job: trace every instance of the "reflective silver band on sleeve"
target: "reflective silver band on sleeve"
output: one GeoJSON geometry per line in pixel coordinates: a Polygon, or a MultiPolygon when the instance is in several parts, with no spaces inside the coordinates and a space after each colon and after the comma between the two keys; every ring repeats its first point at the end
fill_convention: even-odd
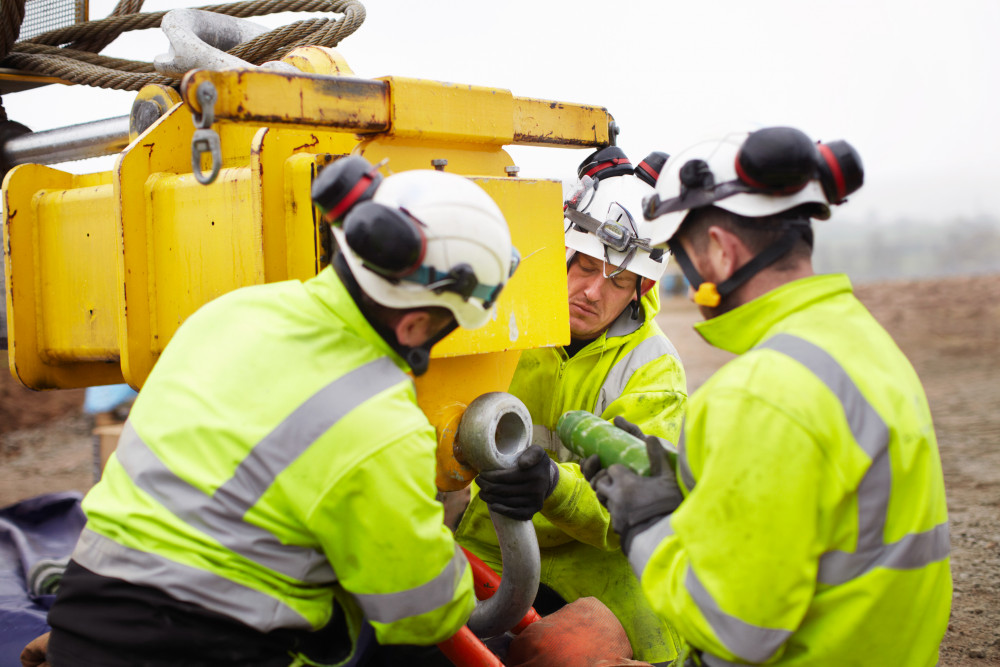
{"type": "Polygon", "coordinates": [[[707,667],[743,667],[747,663],[737,663],[728,661],[714,655],[707,653],[703,653],[701,656],[701,663],[707,667]]]}
{"type": "Polygon", "coordinates": [[[153,585],[178,600],[195,604],[238,620],[262,632],[283,628],[314,630],[306,618],[279,599],[208,571],[179,563],[163,556],[126,547],[84,527],[72,556],[75,561],[85,568],[99,575],[121,579],[139,585],[153,585]]]}
{"type": "Polygon", "coordinates": [[[752,625],[736,617],[723,612],[720,607],[698,578],[689,564],[685,583],[687,590],[721,643],[731,652],[742,660],[753,663],[761,663],[769,659],[792,634],[789,630],[766,628],[752,625]]]}
{"type": "Polygon", "coordinates": [[[256,503],[278,475],[301,455],[316,440],[352,410],[383,391],[409,379],[388,357],[380,357],[341,376],[310,397],[255,445],[230,478],[209,495],[177,476],[163,463],[140,437],[130,422],[126,422],[117,451],[118,460],[135,485],[184,522],[214,539],[231,551],[274,571],[304,582],[319,584],[333,583],[337,579],[324,554],[317,549],[285,544],[272,533],[243,519],[245,515],[256,503]]]}
{"type": "Polygon", "coordinates": [[[643,573],[653,553],[662,541],[675,533],[671,524],[671,516],[667,515],[642,532],[635,536],[632,540],[628,557],[629,562],[637,578],[641,581],[643,573]]]}
{"type": "Polygon", "coordinates": [[[686,445],[686,432],[682,421],[681,433],[678,444],[678,466],[683,483],[689,494],[694,488],[696,483],[687,458],[686,445]]]}
{"type": "Polygon", "coordinates": [[[615,400],[620,397],[635,372],[648,363],[667,355],[678,357],[676,350],[667,338],[661,335],[654,335],[644,340],[637,345],[616,363],[607,374],[598,394],[593,411],[595,415],[602,415],[610,404],[615,400]]]}
{"type": "Polygon", "coordinates": [[[825,584],[834,585],[845,583],[877,567],[900,570],[920,569],[931,563],[943,560],[950,555],[950,540],[948,523],[944,522],[927,531],[908,534],[896,542],[885,544],[866,552],[856,552],[832,551],[822,554],[819,564],[818,581],[825,584]]]}
{"type": "Polygon", "coordinates": [[[889,428],[840,364],[827,352],[813,343],[789,334],[778,334],[759,345],[756,349],[768,349],[784,354],[803,365],[822,381],[840,402],[854,439],[872,462],[857,488],[858,522],[858,540],[855,552],[833,551],[821,555],[818,578],[822,584],[840,584],[862,575],[875,567],[898,569],[917,569],[947,557],[950,551],[947,523],[943,523],[927,531],[909,534],[891,544],[884,544],[884,534],[892,485],[891,463],[889,456],[889,428]]]}
{"type": "Polygon", "coordinates": [[[456,545],[454,554],[440,574],[427,583],[408,590],[383,594],[353,594],[368,620],[386,624],[431,612],[452,602],[462,576],[467,566],[467,561],[460,548],[456,545]]]}

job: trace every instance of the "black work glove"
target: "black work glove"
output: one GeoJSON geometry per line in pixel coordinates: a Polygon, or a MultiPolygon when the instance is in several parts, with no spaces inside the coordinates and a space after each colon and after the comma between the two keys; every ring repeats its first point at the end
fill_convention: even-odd
{"type": "Polygon", "coordinates": [[[501,514],[519,520],[530,520],[534,514],[540,511],[544,501],[552,492],[558,480],[558,467],[539,445],[531,445],[518,456],[516,469],[483,471],[476,480],[480,488],[479,495],[489,508],[501,514]]]}
{"type": "Polygon", "coordinates": [[[658,520],[676,510],[682,499],[682,494],[677,484],[675,474],[670,466],[666,451],[656,436],[645,436],[638,427],[621,417],[615,417],[614,425],[645,441],[650,462],[650,473],[648,477],[640,476],[624,465],[615,464],[604,470],[600,469],[600,463],[596,455],[589,457],[581,464],[581,468],[595,491],[598,499],[609,511],[613,528],[620,538],[623,551],[627,555],[633,538],[658,520]]]}

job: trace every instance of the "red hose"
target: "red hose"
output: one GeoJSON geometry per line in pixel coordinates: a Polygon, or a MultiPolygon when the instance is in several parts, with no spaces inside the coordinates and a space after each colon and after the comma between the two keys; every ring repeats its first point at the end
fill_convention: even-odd
{"type": "Polygon", "coordinates": [[[455,665],[459,667],[503,667],[503,662],[483,644],[472,632],[467,626],[463,626],[457,633],[447,640],[436,645],[451,661],[455,665]]]}
{"type": "MultiPolygon", "coordinates": [[[[449,639],[436,645],[457,667],[503,667],[503,663],[471,632],[467,626],[463,626],[458,632],[449,639]]],[[[493,596],[500,584],[500,576],[474,554],[462,547],[473,573],[475,594],[478,600],[483,600],[493,596]]],[[[511,633],[518,634],[529,625],[542,618],[532,607],[517,625],[511,629],[511,633]]]]}

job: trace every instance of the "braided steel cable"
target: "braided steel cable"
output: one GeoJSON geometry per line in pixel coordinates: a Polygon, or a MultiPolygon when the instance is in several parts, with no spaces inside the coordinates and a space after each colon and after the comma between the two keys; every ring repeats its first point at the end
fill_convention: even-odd
{"type": "MultiPolygon", "coordinates": [[[[49,31],[21,42],[14,42],[23,16],[24,0],[3,0],[4,29],[0,31],[0,66],[18,69],[38,75],[57,77],[73,83],[106,88],[137,91],[149,83],[177,85],[178,79],[155,72],[151,63],[101,56],[95,53],[125,32],[159,27],[166,11],[143,13],[136,12],[144,0],[121,0],[109,17],[49,31]],[[5,43],[10,44],[7,51],[2,50],[5,43]],[[15,14],[20,6],[20,18],[15,14]]],[[[243,2],[205,6],[196,9],[242,18],[285,12],[318,12],[343,14],[341,19],[313,18],[282,26],[230,49],[228,53],[256,65],[280,58],[298,46],[313,45],[333,47],[360,27],[366,16],[365,9],[359,0],[248,0],[243,2]]]]}

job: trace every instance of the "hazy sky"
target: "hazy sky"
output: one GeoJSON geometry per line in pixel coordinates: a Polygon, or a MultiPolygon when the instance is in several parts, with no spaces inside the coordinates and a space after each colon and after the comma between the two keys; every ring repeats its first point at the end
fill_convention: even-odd
{"type": "MultiPolygon", "coordinates": [[[[610,110],[623,130],[618,142],[635,162],[654,149],[674,153],[694,141],[732,129],[791,124],[818,140],[847,139],[860,153],[866,169],[866,185],[835,217],[892,221],[903,216],[932,219],[989,214],[1000,218],[1000,92],[1000,3],[996,0],[954,0],[948,3],[895,0],[723,0],[709,1],[639,0],[506,2],[421,0],[363,0],[368,16],[364,25],[338,47],[359,77],[396,75],[506,88],[516,95],[599,105],[610,110]]],[[[4,96],[8,116],[38,130],[128,113],[134,93],[49,85],[46,89],[4,96]]],[[[523,176],[559,178],[572,177],[586,150],[511,148],[523,176]]],[[[146,61],[167,50],[167,40],[158,30],[124,35],[102,53],[146,61]]],[[[62,166],[71,171],[107,170],[109,162],[87,161],[62,166]]],[[[171,0],[148,0],[145,11],[197,5],[171,0]]],[[[115,2],[90,0],[91,19],[106,16],[115,2]]],[[[253,19],[271,27],[304,17],[286,14],[253,19]]]]}

